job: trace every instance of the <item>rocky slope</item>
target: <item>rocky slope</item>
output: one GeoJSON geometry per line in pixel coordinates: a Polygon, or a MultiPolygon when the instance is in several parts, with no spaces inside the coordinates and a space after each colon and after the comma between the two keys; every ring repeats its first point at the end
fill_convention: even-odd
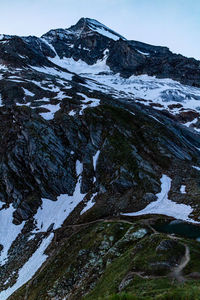
{"type": "Polygon", "coordinates": [[[143,227],[140,215],[163,215],[190,222],[199,222],[200,167],[199,110],[200,93],[199,70],[200,62],[172,53],[168,48],[148,45],[126,39],[96,20],[82,18],[77,24],[67,29],[52,30],[40,37],[23,37],[0,35],[0,153],[0,195],[1,199],[0,218],[0,255],[0,299],[6,299],[18,290],[10,299],[97,299],[120,292],[132,281],[131,287],[124,290],[138,297],[134,284],[141,276],[149,286],[155,280],[154,275],[165,276],[161,285],[168,287],[172,271],[174,280],[183,278],[190,283],[190,273],[199,271],[194,262],[197,258],[195,253],[185,277],[181,275],[182,270],[174,271],[177,264],[183,266],[186,258],[185,250],[198,247],[197,242],[190,242],[155,233],[148,221],[143,227]],[[161,255],[161,259],[156,260],[157,247],[166,241],[174,259],[161,255]],[[103,283],[112,278],[113,269],[116,273],[116,281],[110,289],[103,283]],[[153,250],[148,253],[143,249],[152,242],[153,250]],[[141,256],[147,259],[143,270],[141,256]],[[130,256],[133,263],[129,264],[130,256]]]}

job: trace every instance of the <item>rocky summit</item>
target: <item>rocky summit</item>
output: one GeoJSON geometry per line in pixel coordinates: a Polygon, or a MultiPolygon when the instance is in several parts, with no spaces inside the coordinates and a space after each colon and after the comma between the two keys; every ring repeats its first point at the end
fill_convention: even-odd
{"type": "Polygon", "coordinates": [[[53,29],[40,37],[31,36],[25,37],[0,34],[0,300],[69,300],[172,299],[200,299],[200,243],[200,76],[200,61],[173,53],[166,47],[155,46],[127,39],[96,20],[81,17],[78,23],[67,29],[53,29]]]}

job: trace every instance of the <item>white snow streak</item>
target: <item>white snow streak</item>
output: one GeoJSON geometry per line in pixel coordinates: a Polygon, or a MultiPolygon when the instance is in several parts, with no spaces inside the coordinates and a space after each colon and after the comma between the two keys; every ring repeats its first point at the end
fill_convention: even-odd
{"type": "Polygon", "coordinates": [[[83,165],[78,159],[76,162],[76,173],[78,177],[82,172],[83,170],[83,165]]]}
{"type": "Polygon", "coordinates": [[[96,171],[96,167],[98,159],[100,152],[100,151],[99,149],[93,157],[93,163],[94,171],[96,171]]]}
{"type": "Polygon", "coordinates": [[[95,203],[94,200],[94,199],[97,194],[96,192],[95,194],[93,194],[91,198],[87,203],[85,207],[83,209],[80,214],[82,215],[83,214],[88,210],[93,207],[95,203]]]}
{"type": "Polygon", "coordinates": [[[149,53],[143,52],[139,50],[136,50],[137,52],[143,55],[147,56],[151,55],[149,53]]]}
{"type": "Polygon", "coordinates": [[[193,168],[199,171],[200,171],[200,167],[194,166],[192,166],[193,168]]]}
{"type": "Polygon", "coordinates": [[[37,271],[42,265],[46,260],[48,256],[44,254],[45,251],[51,242],[53,238],[54,234],[52,232],[48,237],[44,239],[39,247],[28,260],[19,271],[17,282],[12,286],[5,290],[0,293],[0,298],[1,300],[5,300],[19,288],[28,281],[32,278],[37,271]]]}
{"type": "Polygon", "coordinates": [[[2,98],[0,93],[0,107],[3,106],[2,102],[2,98]]]}
{"type": "Polygon", "coordinates": [[[28,90],[24,88],[23,89],[26,96],[34,96],[36,94],[34,94],[28,90]]]}
{"type": "Polygon", "coordinates": [[[0,264],[3,265],[4,265],[7,260],[8,251],[15,240],[19,234],[20,234],[25,222],[21,222],[23,223],[19,225],[16,225],[12,223],[13,217],[13,213],[15,210],[12,205],[10,207],[3,209],[0,212],[0,244],[3,245],[3,249],[0,254],[0,264]]]}

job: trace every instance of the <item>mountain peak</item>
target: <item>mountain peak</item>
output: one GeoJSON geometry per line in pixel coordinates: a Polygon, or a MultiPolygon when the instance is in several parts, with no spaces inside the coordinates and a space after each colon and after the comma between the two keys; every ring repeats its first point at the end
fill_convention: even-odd
{"type": "Polygon", "coordinates": [[[53,29],[48,32],[42,36],[42,38],[46,38],[51,40],[59,36],[60,39],[66,38],[72,38],[76,37],[80,38],[81,36],[84,37],[88,35],[98,34],[113,40],[116,41],[120,39],[126,40],[125,38],[111,29],[105,25],[94,19],[82,17],[76,24],[71,26],[71,27],[64,29],[63,28],[57,29],[53,29]]]}
{"type": "Polygon", "coordinates": [[[116,40],[121,39],[125,40],[125,38],[108,27],[100,22],[94,19],[82,17],[75,25],[72,26],[67,30],[71,31],[78,30],[82,29],[82,33],[90,31],[91,32],[95,32],[105,36],[111,39],[116,40]]]}
{"type": "Polygon", "coordinates": [[[111,30],[102,23],[95,19],[90,18],[86,17],[82,17],[76,24],[75,26],[78,24],[92,25],[95,26],[104,27],[109,29],[110,30],[111,30]]]}

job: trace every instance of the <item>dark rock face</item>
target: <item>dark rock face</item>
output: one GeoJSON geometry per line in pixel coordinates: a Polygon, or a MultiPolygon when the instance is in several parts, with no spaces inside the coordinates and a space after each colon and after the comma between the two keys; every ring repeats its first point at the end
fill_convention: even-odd
{"type": "Polygon", "coordinates": [[[159,47],[148,45],[138,42],[126,41],[120,40],[115,42],[113,46],[110,50],[108,58],[107,63],[113,71],[117,73],[119,72],[123,76],[128,77],[134,74],[134,75],[147,74],[151,76],[156,76],[160,78],[170,78],[185,84],[196,86],[200,86],[199,78],[200,72],[199,70],[200,62],[192,58],[187,58],[181,55],[173,54],[168,48],[164,47],[159,47]]]}
{"type": "Polygon", "coordinates": [[[28,63],[28,65],[39,66],[44,65],[51,66],[51,63],[45,58],[52,55],[52,50],[43,42],[39,38],[33,37],[29,37],[25,38],[16,36],[9,36],[3,40],[0,44],[0,60],[3,64],[8,65],[15,68],[22,67],[26,67],[28,63]]]}
{"type": "Polygon", "coordinates": [[[131,44],[126,41],[119,40],[114,44],[109,53],[108,60],[107,58],[107,63],[113,71],[117,73],[119,72],[124,75],[122,76],[128,77],[134,74],[141,74],[143,73],[139,71],[143,68],[142,67],[146,62],[146,57],[137,52],[137,51],[131,44]]]}
{"type": "MultiPolygon", "coordinates": [[[[1,174],[0,189],[2,201],[7,202],[12,202],[16,210],[14,215],[17,222],[27,219],[35,213],[42,197],[55,200],[58,195],[65,193],[72,195],[77,181],[75,166],[77,158],[83,163],[81,190],[84,194],[96,191],[104,194],[103,201],[111,201],[110,209],[119,214],[121,208],[133,211],[143,207],[148,203],[155,200],[155,194],[159,192],[160,186],[159,178],[161,173],[174,163],[198,161],[199,155],[195,147],[199,147],[198,138],[193,134],[179,128],[166,116],[162,115],[163,127],[153,120],[149,115],[154,113],[152,108],[146,110],[140,105],[130,104],[125,100],[113,100],[111,95],[101,92],[95,92],[88,88],[86,79],[77,75],[72,75],[65,69],[54,64],[50,59],[54,57],[80,59],[89,64],[94,64],[99,59],[105,58],[108,66],[116,73],[120,72],[125,77],[135,74],[141,74],[145,73],[162,77],[166,76],[178,80],[190,80],[190,84],[199,85],[194,76],[198,76],[198,62],[172,53],[165,47],[157,47],[134,41],[129,41],[100,23],[92,19],[82,18],[77,24],[67,29],[52,30],[40,38],[32,37],[2,36],[0,42],[0,61],[6,70],[0,79],[0,91],[2,103],[6,106],[0,109],[1,127],[1,159],[0,170],[1,174]],[[80,93],[92,99],[100,99],[102,105],[97,108],[88,108],[82,116],[81,111],[84,100],[80,93]],[[59,109],[52,121],[44,120],[39,114],[48,111],[48,105],[52,106],[59,105],[59,109]],[[98,149],[100,153],[96,171],[93,165],[93,158],[98,149]],[[68,115],[71,110],[76,110],[75,116],[68,115]],[[123,195],[126,199],[123,204],[123,195]],[[197,72],[193,73],[193,67],[197,72]],[[59,76],[64,73],[64,77],[59,76]]],[[[186,121],[190,120],[190,115],[183,112],[179,117],[186,121]]],[[[191,120],[197,115],[191,112],[191,120]]]]}
{"type": "Polygon", "coordinates": [[[63,194],[72,195],[75,188],[76,180],[75,163],[78,158],[83,164],[81,192],[85,194],[93,190],[99,191],[103,188],[106,192],[103,197],[105,202],[112,195],[116,195],[110,199],[112,204],[110,213],[114,209],[115,213],[120,211],[121,207],[117,200],[126,195],[128,191],[133,198],[137,199],[137,203],[128,201],[123,208],[133,210],[143,207],[149,202],[156,200],[155,194],[160,190],[159,175],[162,169],[167,169],[174,160],[181,164],[185,160],[189,162],[193,156],[198,157],[198,155],[190,149],[190,144],[196,142],[190,133],[190,143],[184,137],[176,138],[177,129],[169,130],[160,125],[159,129],[154,127],[154,121],[136,107],[138,118],[134,117],[128,112],[116,106],[106,105],[86,112],[84,117],[73,118],[63,113],[56,117],[54,122],[50,123],[44,120],[28,108],[23,110],[16,108],[11,111],[4,110],[1,115],[1,160],[0,164],[1,176],[1,193],[3,201],[12,201],[14,206],[17,210],[14,216],[18,221],[26,219],[35,213],[40,202],[41,197],[56,200],[56,196],[63,194]],[[93,157],[99,148],[100,150],[96,171],[94,172],[93,157]],[[148,131],[144,124],[141,132],[141,120],[148,125],[148,131]],[[96,181],[94,184],[94,176],[96,176],[96,181]],[[116,124],[111,130],[112,124],[116,124]],[[160,129],[163,135],[159,134],[160,129]],[[17,120],[14,124],[12,120],[17,120]],[[72,150],[74,154],[70,155],[72,150]]]}
{"type": "MultiPolygon", "coordinates": [[[[48,198],[55,200],[57,195],[64,193],[72,194],[75,186],[74,169],[74,163],[72,160],[68,165],[69,151],[64,146],[59,138],[55,134],[53,129],[52,129],[40,119],[34,119],[29,110],[23,112],[17,110],[6,116],[12,119],[17,119],[17,124],[11,125],[6,117],[3,128],[8,128],[7,132],[2,132],[1,145],[1,179],[2,193],[7,201],[12,201],[15,208],[17,208],[16,215],[19,215],[22,219],[26,219],[37,210],[40,201],[40,197],[48,198]],[[26,204],[22,201],[26,199],[26,204]]],[[[2,123],[4,116],[1,116],[2,123]]]]}

